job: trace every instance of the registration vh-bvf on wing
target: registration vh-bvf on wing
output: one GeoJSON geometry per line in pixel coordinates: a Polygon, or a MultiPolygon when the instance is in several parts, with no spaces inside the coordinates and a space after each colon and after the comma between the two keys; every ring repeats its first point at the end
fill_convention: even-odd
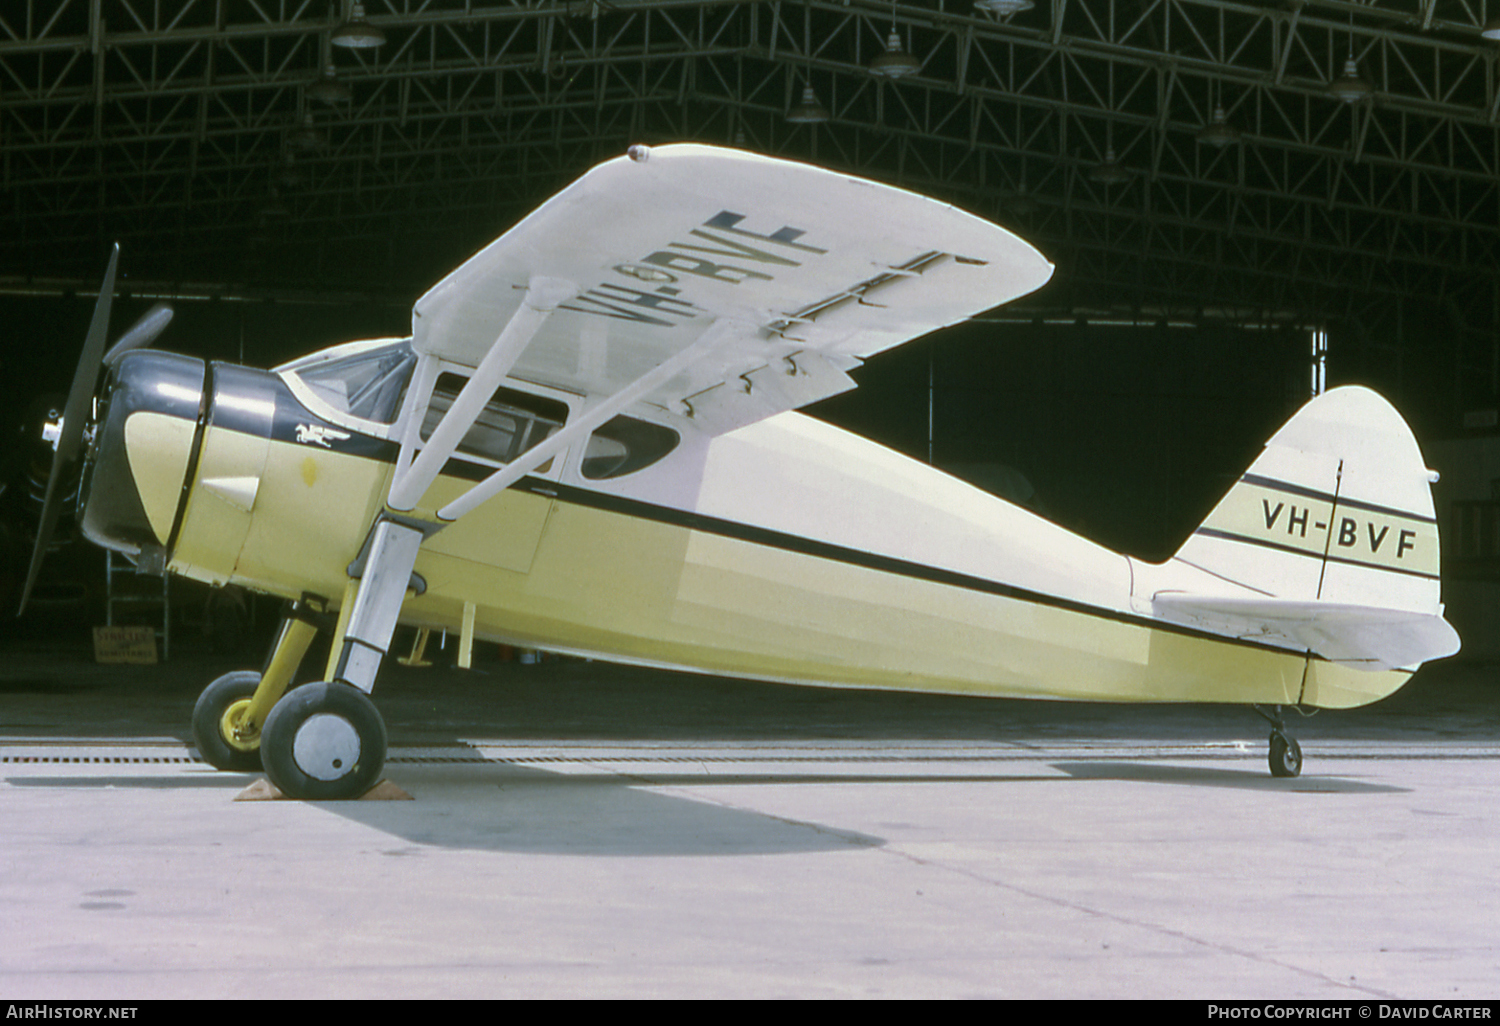
{"type": "Polygon", "coordinates": [[[441,281],[414,304],[411,337],[347,343],[268,371],[139,348],[157,329],[146,326],[103,355],[118,250],[111,261],[65,417],[28,593],[55,517],[56,478],[83,453],[79,517],[85,535],[151,569],[291,600],[265,671],[231,672],[206,687],[192,717],[201,756],[223,770],[261,768],[285,795],[310,799],[357,797],[379,779],[386,751],[386,728],[370,697],[397,624],[456,631],[463,662],[475,638],[649,665],[801,684],[1098,701],[1246,703],[1271,720],[1271,771],[1296,775],[1302,755],[1283,727],[1281,707],[1355,707],[1393,693],[1419,664],[1459,649],[1439,599],[1439,543],[1428,471],[1410,431],[1388,402],[1362,387],[1338,388],[1312,400],[1285,425],[1174,557],[1156,565],[1110,551],[903,455],[793,411],[855,386],[848,372],[881,351],[1039,289],[1053,269],[1032,247],[1001,227],[919,195],[805,165],[704,146],[638,147],[591,170],[441,281]],[[325,681],[288,688],[318,630],[333,631],[325,681]]]}

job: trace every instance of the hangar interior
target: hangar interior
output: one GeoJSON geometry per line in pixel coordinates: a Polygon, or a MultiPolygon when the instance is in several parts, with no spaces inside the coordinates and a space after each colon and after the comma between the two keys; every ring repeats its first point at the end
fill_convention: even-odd
{"type": "MultiPolygon", "coordinates": [[[[668,0],[254,0],[16,0],[0,14],[0,378],[7,414],[0,581],[12,597],[24,575],[49,456],[37,436],[50,395],[67,389],[112,241],[122,245],[115,333],[160,299],[178,312],[161,348],[265,366],[347,339],[406,334],[413,302],[426,288],[587,168],[634,145],[698,141],[814,163],[931,195],[1006,226],[1039,248],[1058,268],[1050,285],[1014,304],[894,351],[857,372],[860,388],[811,411],[1017,500],[1114,548],[1156,559],[1170,554],[1287,415],[1320,386],[1370,384],[1409,418],[1440,483],[1446,598],[1470,656],[1494,655],[1500,549],[1500,3],[1495,0],[829,0],[747,2],[668,0]]],[[[103,554],[79,545],[77,575],[103,580],[103,554]]]]}

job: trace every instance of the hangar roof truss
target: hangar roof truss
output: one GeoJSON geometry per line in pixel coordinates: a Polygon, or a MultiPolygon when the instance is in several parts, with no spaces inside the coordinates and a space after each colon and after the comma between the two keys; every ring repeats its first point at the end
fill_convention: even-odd
{"type": "Polygon", "coordinates": [[[12,286],[90,280],[106,240],[122,239],[138,273],[170,289],[229,289],[411,297],[584,168],[637,142],[706,141],[801,158],[931,193],[1012,226],[1059,262],[1058,281],[1033,302],[1072,309],[1216,309],[1261,318],[1377,317],[1394,296],[1438,300],[1477,338],[1493,336],[1500,313],[1500,45],[1479,36],[1500,0],[1038,0],[1034,9],[1000,19],[965,0],[824,0],[736,3],[671,0],[374,0],[365,7],[388,41],[374,50],[342,50],[328,42],[347,0],[18,0],[0,17],[0,279],[12,286]],[[923,68],[897,81],[869,73],[893,26],[923,68]],[[832,116],[825,124],[789,124],[784,117],[809,83],[832,116]],[[1371,95],[1349,104],[1326,91],[1351,56],[1371,95]],[[1198,139],[1218,107],[1239,139],[1219,148],[1198,139]],[[314,87],[331,63],[349,101],[325,103],[314,87]],[[1126,174],[1100,182],[1096,169],[1112,157],[1126,174]]]}

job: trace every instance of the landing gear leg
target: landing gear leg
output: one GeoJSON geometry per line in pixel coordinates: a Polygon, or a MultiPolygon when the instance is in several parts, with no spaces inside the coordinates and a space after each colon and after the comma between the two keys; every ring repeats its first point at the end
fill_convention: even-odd
{"type": "Polygon", "coordinates": [[[223,770],[252,771],[261,768],[261,733],[268,714],[287,689],[306,651],[317,632],[317,614],[302,602],[292,606],[285,617],[264,672],[238,671],[223,675],[210,684],[199,697],[192,716],[193,733],[201,757],[215,768],[223,770]]]}
{"type": "Polygon", "coordinates": [[[1285,778],[1294,778],[1300,775],[1303,759],[1300,746],[1296,740],[1287,734],[1281,706],[1274,706],[1272,713],[1259,706],[1254,706],[1255,711],[1271,724],[1268,759],[1270,772],[1273,776],[1285,778]]]}
{"type": "Polygon", "coordinates": [[[346,592],[347,608],[341,612],[342,636],[335,639],[337,649],[330,680],[300,687],[276,703],[263,725],[261,749],[262,761],[269,781],[288,797],[307,800],[358,799],[378,781],[387,749],[387,730],[369,695],[391,639],[423,537],[422,528],[381,517],[371,531],[358,586],[346,592]]]}

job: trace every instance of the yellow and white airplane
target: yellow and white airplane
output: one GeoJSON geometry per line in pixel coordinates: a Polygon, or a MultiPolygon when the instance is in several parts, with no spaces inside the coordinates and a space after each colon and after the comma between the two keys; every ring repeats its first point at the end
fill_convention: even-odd
{"type": "Polygon", "coordinates": [[[1174,558],[1155,565],[1109,551],[939,471],[792,410],[855,386],[848,372],[876,353],[1039,289],[1053,269],[1031,246],[1000,227],[919,195],[816,168],[719,148],[641,147],[593,169],[431,289],[414,305],[411,336],[343,344],[267,372],[155,351],[114,352],[90,422],[116,261],[112,260],[58,445],[58,469],[86,449],[79,518],[88,537],[151,570],[283,596],[292,602],[264,672],[229,673],[206,688],[192,718],[201,755],[220,769],[263,768],[289,797],[354,798],[379,779],[387,733],[369,696],[398,623],[458,632],[462,662],[476,638],[606,659],[800,684],[1097,701],[1247,703],[1271,720],[1271,771],[1295,776],[1302,756],[1280,720],[1281,706],[1354,707],[1393,693],[1420,663],[1458,651],[1458,636],[1441,615],[1437,529],[1425,463],[1404,420],[1373,391],[1343,387],[1315,399],[1291,419],[1174,558]],[[324,682],[287,688],[317,630],[334,632],[324,682]]]}

